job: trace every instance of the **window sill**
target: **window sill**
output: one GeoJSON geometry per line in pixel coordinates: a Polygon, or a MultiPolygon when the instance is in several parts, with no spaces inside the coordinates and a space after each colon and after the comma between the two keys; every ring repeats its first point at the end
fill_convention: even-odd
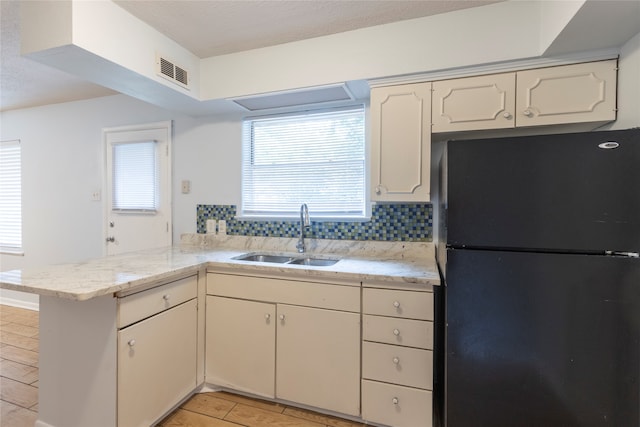
{"type": "Polygon", "coordinates": [[[24,256],[24,251],[20,248],[12,248],[0,247],[0,254],[5,255],[24,256]]]}
{"type": "MultiPolygon", "coordinates": [[[[297,222],[301,221],[299,215],[293,216],[270,216],[248,215],[239,215],[234,218],[240,221],[266,221],[264,222],[272,221],[297,222]]],[[[311,216],[311,222],[368,222],[372,219],[370,216],[358,217],[335,217],[311,216]]]]}

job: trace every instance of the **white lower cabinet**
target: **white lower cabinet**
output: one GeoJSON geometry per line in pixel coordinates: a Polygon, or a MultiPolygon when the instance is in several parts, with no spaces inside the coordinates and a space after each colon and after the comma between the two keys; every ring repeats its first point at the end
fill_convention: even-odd
{"type": "Polygon", "coordinates": [[[118,426],[150,426],[170,409],[196,388],[196,337],[197,301],[194,299],[124,329],[118,331],[118,426]]]}
{"type": "Polygon", "coordinates": [[[123,427],[149,426],[157,421],[196,388],[197,384],[198,276],[194,275],[135,293],[119,295],[118,300],[117,322],[119,329],[117,335],[117,425],[123,427]]]}
{"type": "Polygon", "coordinates": [[[359,416],[360,373],[360,314],[288,305],[278,305],[277,357],[276,372],[276,397],[283,399],[351,415],[359,416]]]}
{"type": "Polygon", "coordinates": [[[206,296],[206,363],[205,374],[207,382],[240,391],[271,398],[275,398],[275,368],[276,308],[275,304],[214,296],[206,296]]]}
{"type": "Polygon", "coordinates": [[[396,427],[431,427],[433,422],[432,409],[433,371],[433,339],[434,301],[432,292],[368,287],[364,283],[363,294],[362,390],[362,418],[366,421],[396,427]]]}
{"type": "Polygon", "coordinates": [[[360,415],[360,287],[346,284],[324,283],[226,274],[208,273],[207,285],[206,383],[258,395],[281,399],[325,410],[356,416],[360,415]]]}

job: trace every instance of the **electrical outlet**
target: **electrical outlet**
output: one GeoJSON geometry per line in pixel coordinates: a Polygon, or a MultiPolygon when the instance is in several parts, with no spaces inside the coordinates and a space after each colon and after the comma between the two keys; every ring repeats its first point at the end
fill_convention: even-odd
{"type": "Polygon", "coordinates": [[[101,199],[101,192],[100,190],[96,190],[92,192],[91,199],[93,201],[100,201],[101,199]]]}
{"type": "Polygon", "coordinates": [[[222,235],[226,235],[227,229],[225,220],[219,220],[218,225],[218,233],[222,235]]]}
{"type": "Polygon", "coordinates": [[[206,222],[206,233],[209,234],[216,234],[217,222],[217,220],[215,219],[208,219],[206,222]]]}

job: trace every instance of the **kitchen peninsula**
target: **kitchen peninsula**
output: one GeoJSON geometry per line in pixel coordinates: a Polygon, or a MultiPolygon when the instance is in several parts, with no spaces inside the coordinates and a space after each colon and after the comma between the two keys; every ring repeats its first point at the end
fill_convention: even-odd
{"type": "MultiPolygon", "coordinates": [[[[180,246],[142,251],[39,269],[0,273],[0,287],[40,294],[40,395],[38,427],[152,425],[187,397],[204,386],[234,390],[276,400],[282,399],[328,412],[383,425],[410,425],[417,417],[430,424],[433,375],[433,291],[440,284],[431,242],[364,242],[309,239],[307,256],[340,259],[334,266],[309,266],[236,260],[246,253],[295,254],[295,239],[194,235],[187,235],[180,246]],[[219,370],[226,359],[238,359],[235,354],[213,356],[214,344],[224,337],[215,333],[211,321],[230,307],[258,304],[275,311],[261,315],[262,325],[274,333],[277,325],[280,337],[285,337],[285,312],[289,323],[299,314],[311,315],[310,319],[346,319],[353,324],[354,334],[348,337],[350,360],[343,365],[351,386],[353,407],[336,407],[322,395],[298,395],[294,384],[280,377],[267,380],[266,390],[233,377],[233,368],[219,370]],[[420,384],[406,384],[403,378],[375,378],[382,353],[397,350],[407,353],[401,357],[408,372],[412,362],[418,365],[420,384]],[[397,319],[404,326],[391,328],[390,338],[385,338],[379,322],[393,322],[397,319]],[[397,411],[382,412],[380,408],[397,409],[397,398],[402,399],[404,421],[396,421],[397,411]],[[414,343],[413,331],[420,331],[418,340],[426,343],[414,343]]],[[[277,363],[279,373],[290,356],[280,345],[266,359],[277,363]]],[[[397,356],[392,356],[387,375],[397,375],[397,356]]],[[[292,334],[292,340],[311,339],[320,335],[301,332],[302,338],[292,334]]],[[[230,309],[233,316],[245,310],[230,309]]],[[[294,342],[296,349],[308,346],[294,342]]],[[[223,317],[226,327],[234,324],[223,317]]]]}

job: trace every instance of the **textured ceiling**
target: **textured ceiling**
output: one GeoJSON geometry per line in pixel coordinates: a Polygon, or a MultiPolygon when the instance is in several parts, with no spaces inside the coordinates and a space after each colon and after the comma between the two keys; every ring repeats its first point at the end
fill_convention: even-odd
{"type": "Polygon", "coordinates": [[[269,46],[393,22],[443,13],[497,2],[501,0],[307,0],[260,0],[206,1],[179,0],[175,1],[115,0],[117,4],[169,37],[199,57],[203,58],[269,46]]]}
{"type": "MultiPolygon", "coordinates": [[[[501,0],[320,0],[197,0],[121,0],[116,3],[201,58],[268,46],[403,20],[427,16],[496,2],[501,0]]],[[[113,94],[111,90],[80,80],[73,76],[19,56],[19,44],[20,0],[0,0],[1,35],[0,82],[0,111],[84,99],[113,94]]]]}

